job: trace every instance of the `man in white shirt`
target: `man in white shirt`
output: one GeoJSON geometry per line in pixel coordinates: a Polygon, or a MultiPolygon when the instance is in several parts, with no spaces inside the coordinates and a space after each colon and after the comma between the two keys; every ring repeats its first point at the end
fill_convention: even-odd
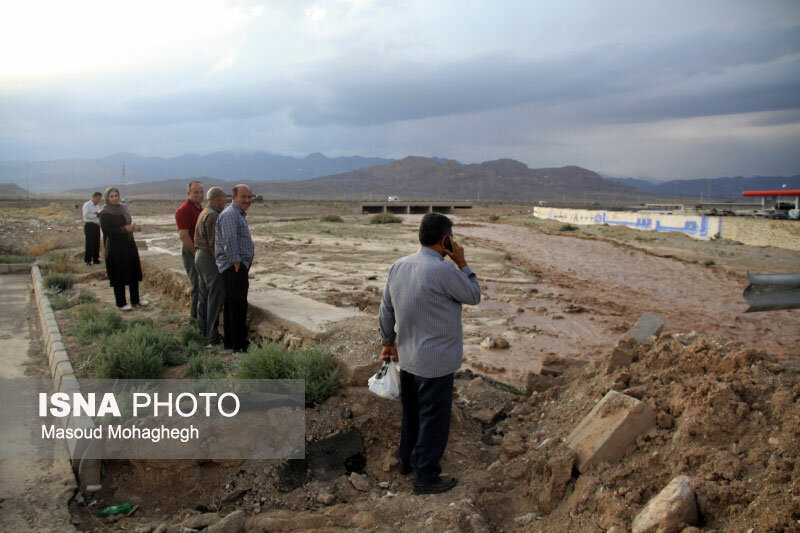
{"type": "Polygon", "coordinates": [[[98,216],[97,214],[99,210],[98,205],[102,196],[100,192],[95,192],[89,201],[85,202],[83,206],[83,218],[84,222],[85,246],[84,260],[87,265],[100,264],[99,256],[100,242],[100,228],[98,216]]]}

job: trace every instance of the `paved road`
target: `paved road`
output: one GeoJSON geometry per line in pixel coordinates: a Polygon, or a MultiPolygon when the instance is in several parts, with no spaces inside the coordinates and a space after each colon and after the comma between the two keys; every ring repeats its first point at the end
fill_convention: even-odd
{"type": "MultiPolygon", "coordinates": [[[[39,531],[43,532],[60,531],[75,531],[71,524],[67,504],[77,487],[68,459],[50,460],[8,459],[0,461],[0,531],[39,531]]],[[[0,275],[0,378],[7,379],[19,378],[38,379],[43,387],[49,384],[47,361],[42,344],[34,298],[30,284],[30,274],[0,275]]],[[[37,421],[31,420],[29,426],[18,426],[3,429],[3,439],[31,439],[32,426],[37,421]]]]}

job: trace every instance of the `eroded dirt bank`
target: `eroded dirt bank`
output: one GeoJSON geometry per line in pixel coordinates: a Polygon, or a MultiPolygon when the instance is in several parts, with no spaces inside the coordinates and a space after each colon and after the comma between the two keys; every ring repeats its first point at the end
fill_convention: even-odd
{"type": "MultiPolygon", "coordinates": [[[[776,361],[764,353],[717,337],[673,333],[636,346],[632,364],[607,372],[607,355],[585,366],[575,366],[563,376],[537,379],[529,396],[511,394],[472,374],[459,374],[450,441],[443,465],[445,471],[460,478],[459,486],[444,495],[414,496],[409,476],[400,475],[393,455],[399,430],[399,403],[377,399],[361,388],[349,388],[308,412],[307,437],[312,442],[353,429],[363,438],[364,460],[355,464],[356,473],[348,472],[343,463],[309,478],[279,462],[248,461],[228,465],[158,462],[131,467],[121,462],[111,467],[112,481],[105,491],[106,501],[134,500],[142,510],[109,528],[147,531],[161,523],[175,526],[204,511],[226,515],[237,508],[246,512],[246,531],[333,531],[357,529],[372,531],[606,531],[614,525],[626,529],[648,501],[679,473],[690,477],[700,517],[691,526],[707,531],[796,531],[800,523],[800,447],[800,367],[776,361]],[[640,436],[612,464],[602,463],[578,473],[576,454],[565,443],[568,434],[606,393],[612,389],[641,400],[656,414],[657,426],[640,436]]],[[[108,525],[83,515],[84,529],[102,529],[108,525]]]]}

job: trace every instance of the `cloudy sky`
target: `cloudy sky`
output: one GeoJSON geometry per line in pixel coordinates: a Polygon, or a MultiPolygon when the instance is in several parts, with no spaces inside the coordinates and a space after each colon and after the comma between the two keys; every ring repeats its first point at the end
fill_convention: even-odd
{"type": "Polygon", "coordinates": [[[462,0],[240,0],[73,0],[27,0],[0,4],[0,160],[99,157],[124,150],[151,157],[230,150],[259,150],[301,157],[311,152],[400,158],[407,155],[444,156],[470,163],[510,156],[533,167],[576,165],[619,176],[674,179],[736,175],[800,175],[800,0],[669,0],[480,1],[462,0]]]}

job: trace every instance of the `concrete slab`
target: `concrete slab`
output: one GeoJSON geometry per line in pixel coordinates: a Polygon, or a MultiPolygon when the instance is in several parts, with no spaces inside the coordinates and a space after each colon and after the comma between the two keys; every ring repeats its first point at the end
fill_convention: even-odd
{"type": "Polygon", "coordinates": [[[648,312],[641,316],[635,325],[625,334],[625,338],[631,338],[639,342],[645,342],[650,336],[659,334],[663,328],[664,324],[663,320],[657,315],[648,312]]]}
{"type": "Polygon", "coordinates": [[[584,418],[567,438],[567,445],[576,452],[578,459],[578,471],[583,472],[601,462],[613,463],[624,455],[639,435],[655,427],[655,415],[645,403],[611,389],[584,418]]]}
{"type": "Polygon", "coordinates": [[[343,320],[355,317],[369,317],[371,316],[354,309],[342,308],[312,300],[281,289],[270,289],[262,291],[248,293],[248,302],[254,313],[260,313],[264,318],[306,338],[322,339],[326,337],[331,326],[343,320]]]}

